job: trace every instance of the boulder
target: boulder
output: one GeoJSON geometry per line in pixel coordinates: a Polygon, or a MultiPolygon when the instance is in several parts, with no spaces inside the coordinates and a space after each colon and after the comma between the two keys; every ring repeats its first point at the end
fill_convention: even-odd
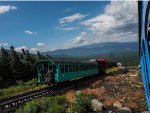
{"type": "Polygon", "coordinates": [[[117,101],[113,103],[113,107],[120,108],[122,108],[122,104],[119,102],[117,101]]]}
{"type": "Polygon", "coordinates": [[[132,113],[131,109],[127,107],[122,107],[124,108],[120,108],[120,110],[126,111],[130,113],[132,113]]]}
{"type": "Polygon", "coordinates": [[[91,102],[94,109],[94,111],[98,112],[102,111],[102,109],[104,105],[96,99],[93,99],[91,102]]]}

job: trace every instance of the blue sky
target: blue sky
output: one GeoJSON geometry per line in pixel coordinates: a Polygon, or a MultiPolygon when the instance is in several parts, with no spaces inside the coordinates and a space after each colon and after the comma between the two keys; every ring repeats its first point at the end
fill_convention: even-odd
{"type": "Polygon", "coordinates": [[[0,2],[0,46],[7,48],[11,45],[14,45],[16,50],[20,52],[21,48],[28,49],[35,54],[38,51],[45,51],[57,49],[61,49],[79,46],[100,42],[119,41],[136,41],[137,33],[136,24],[137,26],[136,12],[137,8],[134,2],[108,2],[110,1],[105,2],[99,1],[101,2],[64,2],[66,1],[58,2],[18,2],[0,2]],[[128,10],[125,12],[120,12],[124,10],[128,10]]]}

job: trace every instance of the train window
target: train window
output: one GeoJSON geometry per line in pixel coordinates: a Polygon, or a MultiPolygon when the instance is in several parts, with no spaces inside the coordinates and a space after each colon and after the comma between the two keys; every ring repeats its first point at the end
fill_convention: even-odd
{"type": "Polygon", "coordinates": [[[78,71],[78,65],[76,65],[76,71],[78,71]]]}
{"type": "Polygon", "coordinates": [[[73,64],[72,66],[72,70],[74,73],[75,69],[75,66],[73,64]]]}
{"type": "Polygon", "coordinates": [[[81,70],[83,70],[83,63],[81,66],[81,70]]]}
{"type": "Polygon", "coordinates": [[[82,70],[84,70],[84,65],[82,64],[81,68],[82,66],[82,70]]]}
{"type": "Polygon", "coordinates": [[[79,65],[79,71],[81,71],[81,65],[79,65]]]}
{"type": "Polygon", "coordinates": [[[86,70],[86,65],[84,65],[84,70],[86,70]]]}
{"type": "Polygon", "coordinates": [[[93,68],[95,69],[95,64],[93,64],[93,68]]]}
{"type": "Polygon", "coordinates": [[[89,65],[87,63],[87,71],[89,69],[89,65]]]}
{"type": "Polygon", "coordinates": [[[89,68],[91,71],[91,64],[89,64],[89,68]]]}
{"type": "Polygon", "coordinates": [[[60,65],[60,72],[63,73],[64,73],[64,65],[60,65]]]}
{"type": "Polygon", "coordinates": [[[67,74],[68,70],[68,65],[65,65],[65,71],[67,74]]]}
{"type": "Polygon", "coordinates": [[[85,71],[86,69],[86,67],[84,63],[83,68],[85,71]]]}
{"type": "Polygon", "coordinates": [[[91,69],[93,69],[93,64],[91,64],[91,69]]]}
{"type": "Polygon", "coordinates": [[[72,67],[73,66],[69,65],[69,72],[72,72],[72,67]]]}
{"type": "Polygon", "coordinates": [[[82,70],[84,70],[84,64],[82,64],[82,70]]]}
{"type": "Polygon", "coordinates": [[[56,65],[53,65],[53,73],[56,73],[56,65]]]}
{"type": "Polygon", "coordinates": [[[76,65],[74,65],[74,70],[76,73],[76,65]]]}
{"type": "Polygon", "coordinates": [[[95,70],[97,66],[96,65],[95,63],[95,70]]]}
{"type": "Polygon", "coordinates": [[[80,71],[80,65],[78,65],[78,71],[80,71]]]}
{"type": "Polygon", "coordinates": [[[93,69],[93,64],[91,64],[91,68],[93,69]]]}
{"type": "Polygon", "coordinates": [[[88,65],[87,63],[86,69],[88,70],[88,65]]]}
{"type": "Polygon", "coordinates": [[[95,65],[94,67],[95,64],[93,64],[93,69],[95,69],[95,65]]]}
{"type": "Polygon", "coordinates": [[[82,65],[80,65],[80,69],[82,72],[83,68],[82,70],[82,65]]]}

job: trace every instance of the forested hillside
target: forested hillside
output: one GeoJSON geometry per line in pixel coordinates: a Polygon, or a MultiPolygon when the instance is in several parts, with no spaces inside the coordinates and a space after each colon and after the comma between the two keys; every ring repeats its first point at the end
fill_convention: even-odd
{"type": "Polygon", "coordinates": [[[33,65],[36,61],[45,59],[49,59],[47,57],[42,55],[38,52],[36,57],[34,57],[30,54],[28,50],[26,50],[22,49],[22,53],[18,53],[15,51],[13,45],[12,47],[11,45],[10,50],[7,50],[2,47],[0,53],[1,53],[0,56],[0,86],[3,87],[3,85],[6,86],[12,84],[13,84],[17,81],[15,80],[22,80],[24,81],[29,80],[34,77],[36,77],[36,71],[33,65]]]}
{"type": "Polygon", "coordinates": [[[121,52],[111,53],[101,54],[93,55],[89,56],[79,57],[79,59],[84,60],[96,59],[102,57],[100,58],[104,58],[111,62],[119,62],[123,64],[123,66],[138,66],[139,64],[139,55],[138,57],[139,54],[137,50],[135,51],[131,51],[121,52]]]}

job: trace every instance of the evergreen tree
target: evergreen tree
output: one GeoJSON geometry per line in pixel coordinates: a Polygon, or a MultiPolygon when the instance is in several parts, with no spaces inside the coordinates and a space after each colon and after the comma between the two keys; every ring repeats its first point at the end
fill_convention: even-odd
{"type": "Polygon", "coordinates": [[[26,54],[25,50],[22,48],[22,53],[24,57],[26,54]]]}
{"type": "Polygon", "coordinates": [[[37,53],[38,59],[42,59],[42,56],[39,51],[37,53]]]}
{"type": "Polygon", "coordinates": [[[26,50],[26,59],[27,63],[31,63],[31,58],[30,54],[28,50],[26,50]]]}
{"type": "Polygon", "coordinates": [[[26,60],[28,64],[32,64],[36,61],[35,60],[29,52],[30,51],[26,50],[26,60]]]}
{"type": "Polygon", "coordinates": [[[1,51],[0,64],[0,80],[5,80],[5,79],[10,77],[8,76],[12,74],[10,73],[11,71],[9,69],[10,57],[7,51],[8,50],[5,50],[2,46],[1,51]]]}
{"type": "Polygon", "coordinates": [[[16,51],[15,51],[13,46],[11,46],[10,49],[10,54],[11,60],[10,61],[11,65],[10,65],[12,72],[14,76],[14,79],[17,79],[21,73],[22,64],[21,63],[18,55],[16,51]]]}
{"type": "Polygon", "coordinates": [[[21,52],[22,50],[22,54],[20,54],[20,59],[23,61],[25,61],[26,54],[25,49],[22,48],[21,52]]]}
{"type": "Polygon", "coordinates": [[[7,51],[8,50],[5,50],[2,46],[1,51],[1,63],[4,64],[9,64],[10,61],[10,57],[7,51]]]}
{"type": "Polygon", "coordinates": [[[19,63],[20,61],[19,62],[19,57],[16,51],[15,51],[13,46],[10,47],[10,52],[11,60],[12,62],[19,63]]]}
{"type": "Polygon", "coordinates": [[[21,55],[20,53],[20,59],[23,59],[24,58],[22,53],[21,55]]]}

